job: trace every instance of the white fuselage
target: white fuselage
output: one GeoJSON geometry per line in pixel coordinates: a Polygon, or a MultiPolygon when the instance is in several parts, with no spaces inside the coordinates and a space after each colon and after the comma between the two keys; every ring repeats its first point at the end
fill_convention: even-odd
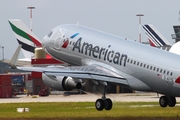
{"type": "Polygon", "coordinates": [[[52,30],[51,33],[44,37],[43,46],[46,51],[56,59],[61,60],[72,65],[80,65],[85,64],[81,61],[86,58],[107,64],[118,70],[120,74],[126,78],[131,88],[136,90],[149,91],[153,91],[164,94],[170,96],[180,96],[180,84],[175,82],[179,76],[180,70],[180,56],[175,54],[145,45],[135,42],[116,36],[99,31],[89,28],[77,25],[60,25],[52,30]]]}

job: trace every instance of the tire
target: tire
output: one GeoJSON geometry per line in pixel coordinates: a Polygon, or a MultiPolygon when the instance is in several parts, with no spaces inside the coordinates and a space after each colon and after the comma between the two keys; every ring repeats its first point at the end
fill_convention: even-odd
{"type": "Polygon", "coordinates": [[[108,98],[104,100],[104,106],[105,110],[111,110],[112,108],[112,103],[111,99],[108,98]]]}
{"type": "Polygon", "coordinates": [[[166,96],[161,96],[159,100],[159,103],[161,107],[167,107],[168,103],[168,100],[166,96]]]}
{"type": "Polygon", "coordinates": [[[174,97],[169,97],[168,99],[168,103],[169,107],[174,107],[176,104],[176,98],[174,97]]]}
{"type": "Polygon", "coordinates": [[[104,101],[101,99],[97,99],[95,103],[95,106],[98,111],[100,111],[104,109],[104,101]]]}

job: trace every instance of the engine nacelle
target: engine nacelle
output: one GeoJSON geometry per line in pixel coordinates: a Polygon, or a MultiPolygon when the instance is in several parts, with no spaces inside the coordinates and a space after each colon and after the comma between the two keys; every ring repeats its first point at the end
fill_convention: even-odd
{"type": "Polygon", "coordinates": [[[70,91],[74,89],[80,89],[81,87],[82,86],[80,82],[75,82],[75,80],[73,78],[64,76],[47,76],[46,74],[42,73],[42,78],[45,85],[53,89],[63,91],[70,91]]]}

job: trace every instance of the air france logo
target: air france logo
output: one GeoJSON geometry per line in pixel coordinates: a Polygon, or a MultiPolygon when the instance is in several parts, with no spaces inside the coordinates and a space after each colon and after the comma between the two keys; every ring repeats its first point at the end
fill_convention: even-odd
{"type": "MultiPolygon", "coordinates": [[[[69,39],[66,39],[63,45],[62,44],[62,48],[67,48],[67,47],[69,43],[69,39]]],[[[79,33],[76,33],[74,34],[70,37],[72,39],[76,37],[79,33]]]]}

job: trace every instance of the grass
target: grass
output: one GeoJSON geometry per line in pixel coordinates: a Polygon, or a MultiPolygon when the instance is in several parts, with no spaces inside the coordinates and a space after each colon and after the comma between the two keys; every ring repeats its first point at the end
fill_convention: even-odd
{"type": "Polygon", "coordinates": [[[48,103],[10,103],[0,104],[0,119],[7,119],[7,120],[11,119],[16,120],[16,119],[21,120],[28,119],[40,119],[44,120],[56,119],[69,120],[76,119],[74,120],[85,119],[90,119],[88,120],[95,119],[109,120],[124,119],[139,119],[146,120],[150,119],[157,120],[155,119],[162,120],[167,119],[169,120],[174,119],[172,120],[180,119],[180,115],[179,111],[180,107],[177,106],[173,108],[168,107],[166,108],[162,108],[155,102],[114,102],[113,107],[113,109],[109,111],[104,110],[102,111],[97,111],[94,106],[94,102],[61,102],[57,103],[53,102],[52,103],[46,102],[48,103]],[[29,108],[30,112],[19,113],[16,111],[18,107],[25,108],[29,108]]]}

